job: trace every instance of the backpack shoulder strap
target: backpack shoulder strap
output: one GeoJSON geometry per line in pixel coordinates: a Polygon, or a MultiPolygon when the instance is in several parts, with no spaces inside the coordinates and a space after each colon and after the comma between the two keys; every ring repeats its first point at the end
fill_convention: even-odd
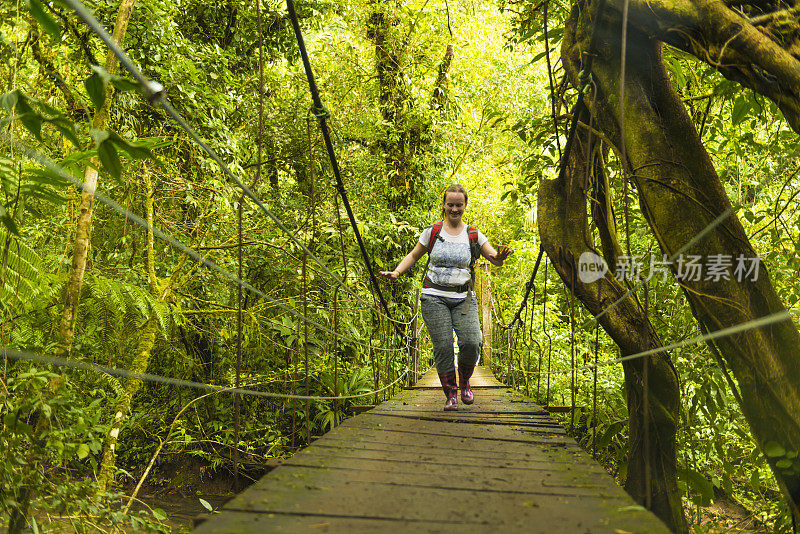
{"type": "Polygon", "coordinates": [[[436,241],[436,240],[440,233],[442,228],[442,222],[438,222],[431,226],[431,231],[428,243],[428,253],[430,253],[436,241]]]}
{"type": "Polygon", "coordinates": [[[430,253],[441,231],[442,227],[443,221],[431,225],[431,232],[428,243],[428,256],[424,270],[423,275],[423,287],[426,287],[426,281],[428,281],[427,274],[430,262],[430,253]]]}
{"type": "Polygon", "coordinates": [[[467,226],[467,228],[470,244],[471,260],[470,267],[472,267],[476,261],[480,258],[480,247],[478,244],[478,231],[475,227],[467,226]]]}

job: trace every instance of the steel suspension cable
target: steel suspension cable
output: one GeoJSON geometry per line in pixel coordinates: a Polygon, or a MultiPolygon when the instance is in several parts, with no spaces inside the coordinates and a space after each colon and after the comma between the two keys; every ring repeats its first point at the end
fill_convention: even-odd
{"type": "MultiPolygon", "coordinates": [[[[526,285],[526,289],[524,297],[513,318],[509,326],[510,327],[520,320],[520,315],[523,308],[527,308],[527,303],[528,297],[535,284],[535,278],[545,249],[540,245],[539,252],[536,260],[535,265],[528,282],[526,285]]],[[[535,296],[535,289],[534,294],[535,296]]]]}
{"type": "Polygon", "coordinates": [[[12,349],[7,347],[0,347],[0,353],[11,359],[29,361],[78,370],[97,372],[125,378],[208,391],[236,394],[248,396],[294,400],[339,400],[365,397],[388,390],[399,382],[410,371],[406,368],[401,376],[390,384],[376,391],[371,391],[355,395],[339,396],[317,396],[291,395],[212,385],[198,382],[147,373],[141,373],[122,368],[101,365],[82,361],[50,356],[12,349]]]}
{"type": "Polygon", "coordinates": [[[577,279],[577,271],[573,269],[569,288],[570,292],[569,296],[570,310],[570,371],[570,399],[571,403],[570,432],[574,431],[574,425],[576,401],[576,372],[575,337],[575,294],[574,290],[577,279]]]}
{"type": "Polygon", "coordinates": [[[310,91],[314,106],[313,111],[318,120],[332,168],[337,188],[342,198],[343,203],[361,251],[362,257],[367,269],[381,305],[387,317],[401,336],[407,335],[403,331],[398,324],[406,324],[394,319],[383,296],[377,279],[374,272],[373,266],[362,239],[351,207],[348,199],[331,139],[327,121],[329,114],[321,100],[299,23],[293,0],[287,0],[287,6],[290,17],[306,74],[310,91]]]}
{"type": "Polygon", "coordinates": [[[550,56],[550,51],[548,31],[548,14],[549,0],[545,0],[543,8],[543,22],[544,32],[545,54],[547,65],[550,95],[551,99],[551,112],[555,134],[555,138],[559,156],[559,162],[563,157],[560,141],[559,126],[556,114],[556,108],[553,75],[550,56]]]}
{"type": "MultiPolygon", "coordinates": [[[[644,445],[645,467],[645,488],[646,508],[650,509],[652,497],[651,494],[651,469],[650,446],[650,422],[649,418],[650,414],[649,397],[649,366],[650,358],[643,358],[643,394],[644,400],[643,407],[644,429],[644,445]]],[[[649,324],[649,283],[644,283],[644,309],[646,321],[645,324],[649,324]]]]}
{"type": "MultiPolygon", "coordinates": [[[[735,325],[667,345],[650,349],[618,358],[600,361],[596,364],[588,364],[575,368],[579,371],[608,366],[645,357],[652,355],[702,343],[738,334],[752,329],[765,327],[792,319],[791,313],[785,311],[781,311],[759,318],[739,323],[735,325]]],[[[553,375],[570,372],[570,370],[561,370],[557,371],[549,371],[541,374],[553,375]]]]}
{"type": "Polygon", "coordinates": [[[545,258],[544,287],[543,291],[544,299],[542,309],[542,328],[548,339],[547,367],[546,400],[545,404],[549,406],[550,392],[550,374],[551,366],[552,344],[552,338],[546,326],[547,298],[548,298],[547,290],[548,272],[548,257],[545,258]]]}
{"type": "MultiPolygon", "coordinates": [[[[593,382],[592,415],[593,419],[592,424],[592,453],[593,457],[596,457],[596,433],[598,421],[597,412],[597,385],[598,371],[597,367],[599,348],[599,322],[595,322],[595,334],[594,355],[593,364],[594,362],[593,375],[593,382]]],[[[598,282],[597,287],[597,296],[598,302],[600,302],[601,294],[601,286],[598,282]]]]}

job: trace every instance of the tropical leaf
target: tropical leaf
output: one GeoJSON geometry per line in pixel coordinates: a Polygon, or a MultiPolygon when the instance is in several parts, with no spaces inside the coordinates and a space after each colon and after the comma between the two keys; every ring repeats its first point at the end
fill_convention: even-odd
{"type": "Polygon", "coordinates": [[[678,469],[677,474],[678,480],[685,482],[689,487],[697,493],[696,504],[703,506],[709,506],[714,497],[713,485],[704,475],[692,469],[678,469]]]}

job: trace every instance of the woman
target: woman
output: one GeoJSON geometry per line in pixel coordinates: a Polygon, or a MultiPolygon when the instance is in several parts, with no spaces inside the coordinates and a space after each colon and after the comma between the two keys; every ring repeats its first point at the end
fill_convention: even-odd
{"type": "Polygon", "coordinates": [[[393,271],[381,271],[382,275],[394,280],[409,269],[428,251],[429,257],[420,298],[422,315],[432,341],[436,367],[447,400],[443,410],[457,410],[457,395],[460,388],[462,403],[473,404],[474,396],[469,385],[469,379],[479,358],[482,341],[482,336],[478,316],[478,308],[473,286],[472,264],[481,255],[497,266],[502,266],[511,251],[506,245],[498,252],[489,243],[485,235],[463,223],[462,217],[467,205],[468,195],[462,185],[452,184],[445,190],[442,208],[442,222],[423,230],[415,247],[393,271]],[[454,361],[453,332],[457,335],[459,350],[459,380],[457,385],[454,361]]]}

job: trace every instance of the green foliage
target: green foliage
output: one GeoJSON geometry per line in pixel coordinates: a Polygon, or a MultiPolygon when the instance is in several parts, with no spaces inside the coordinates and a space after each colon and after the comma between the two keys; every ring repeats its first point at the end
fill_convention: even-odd
{"type": "Polygon", "coordinates": [[[122,173],[122,167],[118,151],[118,149],[122,149],[131,157],[137,159],[154,158],[151,151],[144,146],[126,141],[114,132],[107,130],[94,130],[93,128],[90,132],[96,144],[99,158],[104,168],[115,178],[119,179],[122,173]]]}
{"type": "Polygon", "coordinates": [[[681,482],[689,489],[695,492],[694,503],[701,506],[708,506],[711,502],[714,496],[713,485],[704,475],[692,469],[679,469],[677,473],[679,482],[681,482]]]}
{"type": "Polygon", "coordinates": [[[42,217],[42,210],[63,204],[67,199],[58,192],[67,184],[62,178],[44,169],[25,167],[8,159],[0,157],[0,185],[4,194],[4,200],[0,205],[0,221],[6,230],[14,234],[18,234],[19,220],[26,215],[36,217],[42,217]]]}
{"type": "MultiPolygon", "coordinates": [[[[325,396],[340,396],[344,397],[356,395],[362,395],[371,391],[374,383],[368,368],[363,367],[352,369],[349,373],[344,369],[339,369],[338,380],[335,381],[333,371],[326,371],[320,375],[319,381],[325,396]]],[[[321,401],[315,405],[318,411],[314,420],[319,431],[323,433],[333,428],[335,418],[333,401],[321,401]]],[[[346,413],[354,405],[362,404],[370,398],[363,396],[359,398],[352,398],[339,401],[337,409],[342,413],[346,413]]]]}
{"type": "Polygon", "coordinates": [[[87,395],[66,378],[27,364],[17,364],[7,382],[8,391],[0,399],[0,413],[3,423],[0,427],[0,499],[0,512],[7,517],[15,509],[27,518],[29,504],[40,513],[92,517],[93,524],[117,524],[124,521],[152,530],[164,531],[157,518],[148,514],[137,514],[128,518],[112,511],[107,502],[120,497],[114,493],[99,496],[96,482],[81,475],[88,468],[96,468],[106,428],[103,422],[102,399],[94,389],[87,395]],[[34,491],[32,503],[28,503],[26,492],[34,491]],[[54,383],[58,384],[56,391],[49,391],[54,383]]]}
{"type": "Polygon", "coordinates": [[[61,27],[58,22],[49,15],[45,10],[42,4],[37,0],[25,0],[26,5],[35,19],[54,40],[61,40],[61,27]]]}
{"type": "Polygon", "coordinates": [[[87,279],[83,305],[87,320],[96,321],[96,332],[108,354],[121,354],[124,342],[134,336],[146,321],[152,318],[156,319],[160,335],[165,339],[170,339],[175,325],[173,313],[169,305],[157,299],[147,290],[136,285],[91,274],[87,279]]]}
{"type": "Polygon", "coordinates": [[[81,147],[73,123],[61,112],[43,101],[31,97],[19,90],[15,89],[0,95],[0,103],[9,115],[0,122],[0,126],[5,126],[15,120],[19,121],[37,140],[42,141],[42,127],[44,123],[50,124],[76,147],[81,147]]]}
{"type": "Polygon", "coordinates": [[[42,294],[46,292],[46,282],[47,275],[43,270],[42,262],[36,252],[19,239],[0,230],[0,244],[3,248],[3,260],[0,275],[3,284],[0,288],[0,306],[6,312],[23,309],[33,302],[40,302],[42,294]]]}
{"type": "MultiPolygon", "coordinates": [[[[499,314],[508,320],[520,300],[538,250],[536,212],[538,183],[556,173],[559,154],[550,111],[541,4],[504,0],[501,14],[492,5],[405,4],[390,10],[384,50],[397,56],[397,77],[380,77],[373,22],[378,3],[297,3],[323,98],[333,114],[330,123],[346,186],[368,252],[378,270],[393,268],[415,243],[420,229],[439,219],[440,190],[455,180],[471,191],[466,220],[486,233],[493,245],[511,244],[516,253],[490,279],[499,314]],[[431,107],[433,88],[447,43],[456,42],[443,108],[431,107]],[[392,200],[404,205],[396,211],[386,209],[392,200]]],[[[352,230],[334,213],[330,164],[324,159],[313,119],[308,130],[309,97],[288,18],[279,4],[263,5],[264,112],[259,133],[257,24],[253,5],[202,0],[138,1],[129,25],[125,48],[149,77],[163,83],[171,101],[232,169],[329,268],[347,281],[348,294],[309,260],[307,301],[310,317],[333,330],[336,297],[338,339],[338,384],[335,389],[332,335],[309,329],[309,380],[311,395],[361,394],[383,386],[404,367],[403,359],[367,346],[391,347],[386,325],[374,312],[375,302],[352,230]]],[[[235,273],[239,194],[188,137],[140,97],[138,84],[96,66],[106,49],[61,5],[29,0],[24,4],[47,35],[43,52],[55,77],[24,46],[29,22],[9,5],[0,6],[0,78],[13,83],[0,101],[7,114],[0,126],[80,177],[88,164],[105,171],[98,188],[135,213],[145,213],[144,197],[151,182],[156,226],[235,273]],[[91,130],[89,119],[107,104],[108,129],[91,130]]],[[[172,289],[153,296],[144,263],[145,232],[97,203],[89,248],[89,263],[77,321],[72,357],[127,367],[146,322],[155,318],[159,332],[148,372],[230,387],[235,382],[238,338],[236,285],[183,259],[163,243],[154,244],[157,282],[174,281],[172,289]]],[[[744,202],[743,219],[785,303],[800,301],[795,275],[800,267],[796,168],[799,146],[773,106],[675,50],[665,50],[666,66],[710,150],[732,200],[744,202]]],[[[0,155],[0,244],[3,248],[0,294],[3,345],[49,352],[61,309],[59,292],[69,268],[76,196],[66,181],[21,159],[17,150],[0,155]]],[[[193,392],[146,383],[135,398],[130,418],[119,437],[119,464],[136,475],[149,462],[159,437],[167,443],[152,480],[170,484],[169,470],[195,461],[221,474],[230,471],[233,446],[256,465],[266,457],[287,455],[305,439],[304,403],[248,398],[241,403],[239,442],[234,439],[232,398],[215,395],[192,404],[193,392]]],[[[20,425],[0,429],[0,438],[25,449],[38,474],[25,473],[17,466],[4,467],[11,493],[28,483],[41,487],[39,506],[114,517],[115,507],[86,504],[112,402],[124,393],[121,380],[104,375],[71,377],[55,402],[46,400],[43,371],[8,382],[15,394],[4,399],[6,413],[27,413],[20,425]],[[29,414],[44,414],[47,405],[56,424],[39,436],[29,414]],[[33,442],[37,439],[61,441],[62,448],[46,449],[33,442]],[[66,503],[68,485],[81,488],[73,504],[66,503]]],[[[683,387],[678,461],[687,503],[707,507],[716,488],[783,524],[769,467],[797,470],[796,454],[770,442],[762,455],[752,441],[723,373],[706,349],[688,349],[672,355],[683,387]]],[[[305,333],[299,318],[244,292],[240,374],[243,385],[275,392],[302,392],[305,333]]],[[[544,403],[567,405],[571,394],[568,374],[536,377],[537,365],[550,359],[554,370],[569,368],[569,305],[559,278],[550,269],[546,305],[539,274],[535,306],[526,313],[535,337],[519,343],[518,370],[505,376],[544,403]]],[[[301,252],[250,204],[243,204],[243,278],[276,301],[302,311],[301,252]]],[[[608,367],[598,377],[598,413],[575,418],[576,437],[587,447],[594,432],[597,455],[621,481],[627,472],[627,409],[621,369],[608,367]]],[[[674,283],[652,282],[650,302],[668,303],[651,317],[666,343],[697,333],[674,283]]],[[[399,281],[381,287],[397,317],[410,318],[422,265],[399,281]]],[[[654,251],[638,207],[631,204],[631,247],[636,255],[654,251]]],[[[554,54],[561,42],[566,5],[549,4],[548,42],[554,54]]],[[[311,402],[312,435],[334,425],[333,401],[311,402]]],[[[98,2],[90,6],[105,27],[113,27],[116,5],[98,2]]],[[[613,197],[621,198],[622,181],[614,158],[609,165],[613,197]]],[[[591,406],[588,371],[577,391],[579,405],[591,406]]],[[[372,395],[337,403],[340,416],[356,404],[374,401],[372,395]]],[[[601,338],[600,358],[619,356],[611,341],[601,338]]],[[[579,347],[592,347],[594,331],[578,332],[579,347]]],[[[560,114],[576,96],[568,90],[557,104],[560,114]]]]}
{"type": "Polygon", "coordinates": [[[106,99],[106,89],[109,83],[115,88],[121,91],[131,91],[142,90],[139,83],[117,75],[113,75],[109,73],[103,68],[96,65],[91,66],[93,73],[83,84],[92,102],[97,110],[104,106],[106,99]]]}
{"type": "MultiPolygon", "coordinates": [[[[796,284],[798,235],[798,135],[789,128],[773,103],[732,81],[723,79],[716,69],[683,52],[665,46],[664,64],[703,140],[732,203],[743,204],[740,219],[784,303],[793,307],[800,299],[796,284]]],[[[703,346],[682,349],[671,354],[681,385],[681,415],[677,444],[681,486],[691,519],[702,532],[718,496],[741,503],[777,532],[789,532],[790,526],[769,466],[786,473],[795,473],[795,459],[777,443],[764,444],[763,454],[753,440],[733,391],[737,384],[716,362],[710,350],[703,346]]],[[[541,179],[555,177],[558,159],[549,102],[527,116],[492,118],[492,129],[507,129],[530,147],[520,160],[520,174],[504,182],[503,201],[522,210],[537,205],[536,193],[541,179]]],[[[624,480],[627,451],[625,391],[615,386],[624,380],[620,369],[605,369],[599,373],[597,414],[592,413],[576,423],[575,433],[585,447],[591,446],[591,433],[596,432],[597,446],[594,452],[612,472],[624,480]]],[[[655,279],[649,287],[650,319],[665,344],[700,334],[677,286],[671,281],[665,283],[655,279]]],[[[623,249],[630,240],[631,253],[645,257],[660,253],[638,205],[623,201],[623,179],[612,150],[607,163],[617,229],[624,229],[629,223],[630,233],[618,232],[623,249]]],[[[544,40],[542,5],[503,0],[501,8],[513,14],[509,48],[544,40]]],[[[566,329],[565,299],[550,289],[562,281],[550,276],[548,310],[562,315],[541,329],[545,348],[551,340],[554,367],[568,369],[570,350],[566,329]]],[[[505,308],[514,310],[514,297],[524,282],[524,274],[505,272],[493,294],[500,303],[512,296],[505,308]]],[[[557,375],[543,378],[539,401],[544,402],[544,381],[551,383],[550,402],[570,403],[570,382],[557,375]]],[[[548,4],[550,18],[549,37],[551,45],[561,39],[565,5],[548,4]]],[[[550,357],[541,346],[522,349],[519,368],[536,368],[537,358],[550,357]]],[[[591,406],[593,393],[585,377],[577,387],[578,405],[591,406]]],[[[517,372],[508,376],[518,384],[539,392],[537,377],[517,372]]],[[[593,335],[578,331],[577,353],[593,351],[593,335]]],[[[568,92],[556,95],[556,111],[570,108],[577,96],[568,92]]],[[[601,339],[600,359],[618,357],[613,345],[601,339]]],[[[544,52],[533,55],[533,62],[544,63],[544,52]]],[[[585,324],[586,314],[579,313],[578,325],[585,324]]],[[[597,240],[589,231],[586,238],[597,240]]],[[[542,290],[541,276],[536,288],[542,290]]]]}

